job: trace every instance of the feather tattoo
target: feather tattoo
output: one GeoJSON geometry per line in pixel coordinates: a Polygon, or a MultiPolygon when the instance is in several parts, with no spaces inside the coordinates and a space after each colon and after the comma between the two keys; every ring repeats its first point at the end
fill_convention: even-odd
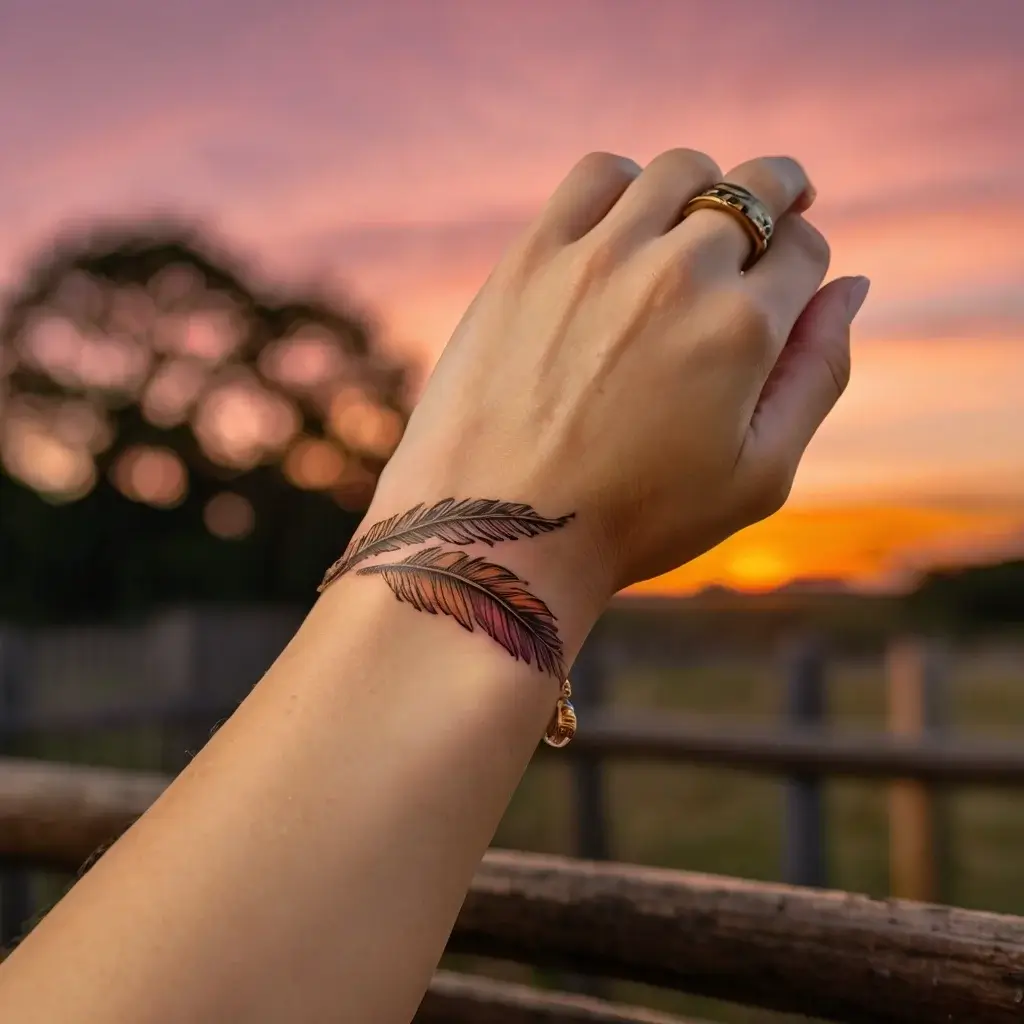
{"type": "Polygon", "coordinates": [[[429,506],[420,503],[409,510],[376,523],[364,534],[352,542],[343,554],[327,571],[319,588],[320,593],[336,579],[368,558],[426,541],[437,540],[452,544],[462,545],[478,542],[492,546],[498,543],[536,536],[561,528],[574,517],[574,513],[550,519],[542,516],[528,504],[488,499],[460,499],[448,498],[429,506]]]}
{"type": "Polygon", "coordinates": [[[514,658],[562,680],[565,676],[563,644],[557,630],[555,617],[545,603],[526,589],[526,582],[507,568],[457,550],[449,550],[436,546],[421,550],[397,562],[375,564],[357,570],[357,575],[381,575],[398,600],[409,604],[418,611],[450,616],[471,633],[478,626],[514,658]]]}

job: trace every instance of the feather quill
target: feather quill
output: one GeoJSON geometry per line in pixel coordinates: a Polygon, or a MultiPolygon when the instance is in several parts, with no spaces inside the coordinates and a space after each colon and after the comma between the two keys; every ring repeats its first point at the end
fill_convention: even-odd
{"type": "Polygon", "coordinates": [[[432,547],[421,550],[398,562],[380,563],[357,570],[357,575],[381,575],[399,601],[408,603],[416,610],[453,617],[465,630],[472,632],[479,627],[516,659],[531,664],[561,680],[565,677],[563,645],[557,631],[555,617],[545,603],[526,589],[526,582],[504,567],[460,551],[432,547]]]}

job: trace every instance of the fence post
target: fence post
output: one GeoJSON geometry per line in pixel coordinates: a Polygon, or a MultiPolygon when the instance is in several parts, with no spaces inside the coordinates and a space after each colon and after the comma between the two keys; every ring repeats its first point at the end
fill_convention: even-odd
{"type": "MultiPolygon", "coordinates": [[[[948,845],[944,801],[937,787],[918,780],[892,780],[889,790],[890,892],[893,896],[927,902],[938,902],[946,895],[948,845]]],[[[900,737],[918,738],[941,733],[947,725],[947,690],[944,666],[937,650],[921,639],[896,639],[889,647],[886,658],[888,718],[889,731],[900,737]]]]}
{"type": "MultiPolygon", "coordinates": [[[[784,879],[791,884],[824,888],[827,883],[825,858],[823,789],[821,775],[802,774],[791,778],[786,783],[784,848],[783,859],[784,879]]],[[[812,638],[805,638],[794,645],[789,652],[787,669],[786,710],[789,724],[801,728],[821,727],[825,720],[825,660],[821,642],[812,638]]]]}
{"type": "MultiPolygon", "coordinates": [[[[0,754],[9,754],[16,751],[18,721],[25,713],[27,701],[27,642],[24,634],[10,627],[0,625],[0,754]]],[[[23,869],[9,868],[0,863],[0,947],[11,947],[21,937],[33,914],[33,906],[30,874],[23,869]]]]}
{"type": "MultiPolygon", "coordinates": [[[[580,754],[573,758],[575,829],[573,840],[576,855],[584,859],[607,860],[611,854],[606,810],[603,764],[598,756],[580,754]]],[[[606,709],[606,666],[603,661],[599,634],[595,631],[579,654],[571,672],[573,691],[572,701],[580,717],[580,728],[585,730],[587,719],[606,709]]]]}
{"type": "MultiPolygon", "coordinates": [[[[599,755],[575,754],[571,762],[574,831],[571,840],[576,857],[593,860],[608,860],[611,853],[605,796],[604,767],[599,755]]],[[[573,693],[572,702],[579,716],[581,729],[586,729],[588,721],[606,708],[607,665],[598,626],[591,634],[570,670],[573,693]]],[[[603,978],[566,973],[558,976],[555,981],[562,990],[598,998],[607,998],[608,986],[603,978]]]]}

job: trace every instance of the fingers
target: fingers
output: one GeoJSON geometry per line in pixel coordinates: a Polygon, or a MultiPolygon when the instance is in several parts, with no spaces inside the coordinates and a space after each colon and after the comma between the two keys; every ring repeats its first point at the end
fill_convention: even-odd
{"type": "Polygon", "coordinates": [[[679,221],[682,209],[691,198],[710,187],[721,178],[721,170],[709,156],[697,151],[679,148],[667,151],[656,157],[630,185],[605,219],[600,229],[615,238],[616,242],[627,247],[644,242],[673,228],[679,221]]]}
{"type": "MultiPolygon", "coordinates": [[[[750,238],[732,215],[720,210],[696,210],[678,224],[679,213],[689,200],[723,178],[717,164],[704,153],[681,148],[662,153],[644,171],[632,160],[606,153],[590,153],[577,164],[553,194],[539,220],[536,234],[556,244],[570,244],[600,226],[609,237],[628,246],[667,233],[675,245],[700,246],[703,260],[735,272],[743,266],[750,254],[750,238]]],[[[801,166],[789,157],[766,157],[746,162],[733,169],[724,179],[748,189],[763,202],[775,222],[788,210],[803,210],[813,201],[814,190],[801,166]]]]}
{"type": "Polygon", "coordinates": [[[798,213],[789,213],[778,224],[768,251],[743,277],[742,287],[749,292],[757,305],[766,311],[769,326],[768,337],[775,340],[776,349],[769,353],[769,365],[773,364],[800,315],[820,287],[830,264],[830,247],[822,234],[798,213]]]}
{"type": "Polygon", "coordinates": [[[594,152],[581,159],[558,187],[545,207],[538,222],[537,233],[557,244],[568,244],[581,238],[601,222],[630,185],[641,173],[641,167],[630,159],[606,153],[594,152]]]}
{"type": "MultiPolygon", "coordinates": [[[[723,180],[747,189],[764,204],[776,225],[785,213],[792,209],[799,211],[810,205],[815,195],[814,189],[801,165],[789,157],[764,157],[743,163],[726,174],[723,180]]],[[[691,212],[672,233],[680,246],[699,246],[706,259],[713,261],[723,270],[738,272],[749,259],[752,249],[752,243],[742,224],[728,211],[704,208],[691,212]]]]}
{"type": "Polygon", "coordinates": [[[832,281],[815,295],[797,321],[786,345],[764,387],[752,418],[738,469],[760,495],[769,495],[768,502],[780,506],[787,496],[800,458],[814,434],[846,388],[850,373],[850,325],[867,295],[869,280],[863,277],[847,277],[832,281]]]}
{"type": "Polygon", "coordinates": [[[723,180],[742,186],[759,198],[768,209],[773,219],[777,219],[799,202],[801,209],[806,209],[815,196],[815,191],[803,167],[794,159],[784,156],[760,157],[744,162],[731,170],[723,180]]]}

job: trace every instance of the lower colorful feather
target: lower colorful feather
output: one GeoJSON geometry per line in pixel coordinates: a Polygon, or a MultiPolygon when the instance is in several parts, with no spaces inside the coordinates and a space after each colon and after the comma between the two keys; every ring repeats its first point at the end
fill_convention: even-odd
{"type": "Polygon", "coordinates": [[[458,550],[430,546],[400,561],[373,565],[356,570],[358,575],[381,575],[399,601],[408,603],[417,610],[450,616],[471,633],[478,626],[513,656],[561,680],[565,675],[563,644],[557,630],[555,617],[545,603],[526,589],[526,583],[509,569],[458,550]]]}

